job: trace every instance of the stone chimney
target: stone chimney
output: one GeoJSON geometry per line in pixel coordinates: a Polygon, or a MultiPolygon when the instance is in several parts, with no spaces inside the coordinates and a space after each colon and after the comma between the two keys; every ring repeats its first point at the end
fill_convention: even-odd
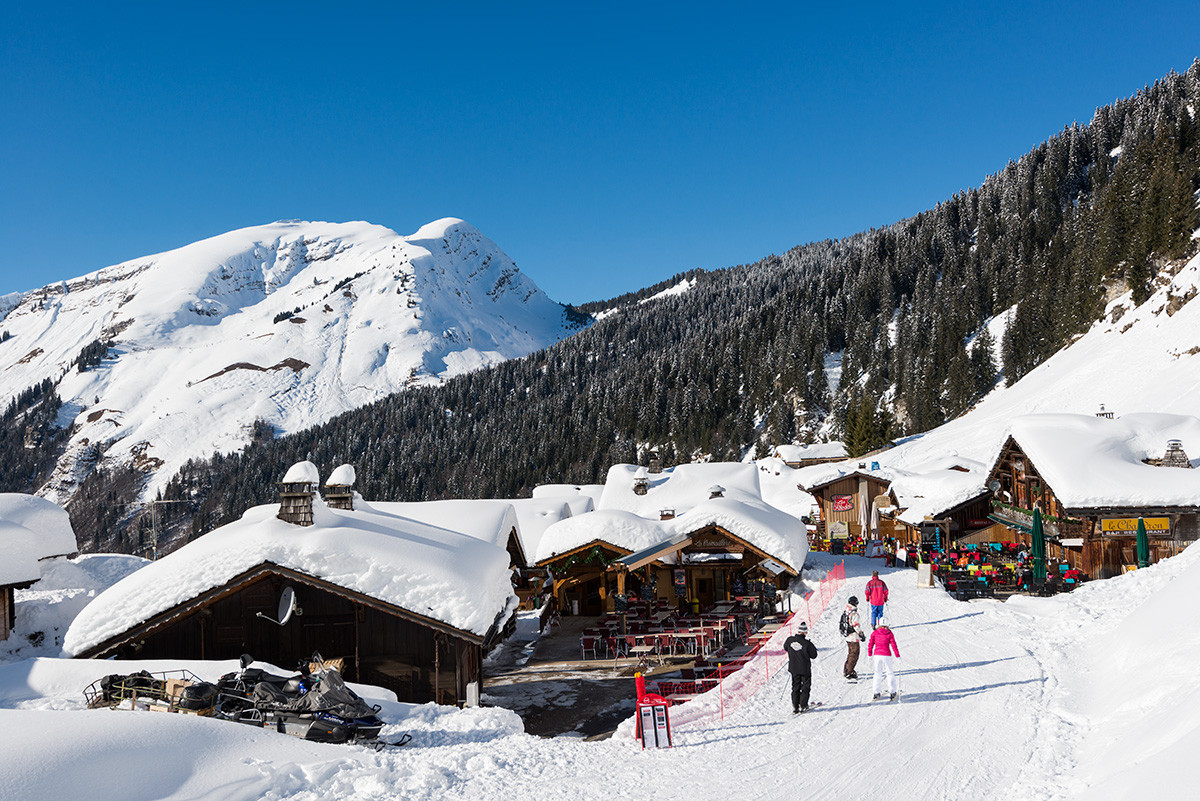
{"type": "Polygon", "coordinates": [[[657,450],[650,452],[649,459],[649,467],[648,472],[651,474],[660,474],[663,470],[660,456],[657,450]]]}
{"type": "Polygon", "coordinates": [[[316,467],[310,460],[294,464],[277,485],[280,489],[280,506],[277,517],[286,522],[301,526],[313,526],[313,496],[320,477],[316,467]]]}
{"type": "Polygon", "coordinates": [[[1099,411],[1096,412],[1095,416],[1099,417],[1099,418],[1112,419],[1114,416],[1112,412],[1107,410],[1104,404],[1101,403],[1099,411]]]}
{"type": "Polygon", "coordinates": [[[633,485],[633,490],[636,495],[642,496],[646,495],[648,491],[649,481],[646,467],[639,467],[635,474],[633,485]]]}
{"type": "Polygon", "coordinates": [[[661,509],[660,512],[660,520],[668,520],[672,519],[676,516],[674,509],[661,509]]]}
{"type": "Polygon", "coordinates": [[[336,468],[330,476],[325,485],[325,493],[324,497],[326,504],[329,508],[348,510],[353,510],[353,498],[354,494],[352,488],[356,479],[355,470],[353,466],[346,464],[336,468]]]}
{"type": "Polygon", "coordinates": [[[1166,453],[1161,463],[1164,467],[1191,468],[1190,460],[1183,448],[1180,440],[1173,439],[1168,441],[1166,453]]]}

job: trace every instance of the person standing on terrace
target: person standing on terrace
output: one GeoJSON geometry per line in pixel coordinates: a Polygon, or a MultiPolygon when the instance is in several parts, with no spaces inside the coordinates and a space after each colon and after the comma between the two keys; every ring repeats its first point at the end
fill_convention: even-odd
{"type": "Polygon", "coordinates": [[[874,630],[883,616],[884,605],[888,598],[888,587],[879,577],[878,571],[873,571],[872,577],[867,583],[864,594],[871,607],[871,624],[874,630]]]}

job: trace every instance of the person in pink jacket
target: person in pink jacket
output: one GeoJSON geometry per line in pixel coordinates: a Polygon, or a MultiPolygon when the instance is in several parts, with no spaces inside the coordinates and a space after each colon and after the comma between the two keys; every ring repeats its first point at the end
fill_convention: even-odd
{"type": "Polygon", "coordinates": [[[891,701],[898,700],[899,689],[894,667],[894,660],[898,660],[900,656],[897,643],[891,629],[882,624],[874,630],[868,642],[868,656],[873,659],[874,665],[873,690],[873,700],[880,700],[882,682],[885,672],[888,680],[888,689],[891,701]]]}

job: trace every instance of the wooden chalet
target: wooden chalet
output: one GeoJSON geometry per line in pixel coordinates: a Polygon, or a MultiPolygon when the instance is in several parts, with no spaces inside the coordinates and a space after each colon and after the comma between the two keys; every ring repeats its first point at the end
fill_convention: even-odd
{"type": "Polygon", "coordinates": [[[65,648],[79,658],[234,660],[244,653],[287,669],[309,659],[315,650],[327,659],[342,658],[346,679],[389,688],[404,702],[452,704],[478,703],[482,680],[482,660],[487,651],[511,631],[516,601],[508,581],[507,554],[490,543],[377,511],[326,511],[315,517],[312,491],[306,496],[294,486],[284,486],[285,510],[295,524],[272,519],[272,507],[259,507],[238,521],[208,534],[134,574],[132,586],[118,584],[91,602],[68,632],[65,648]],[[226,551],[238,554],[245,568],[218,582],[194,577],[219,568],[226,551]],[[116,634],[100,637],[92,632],[109,630],[106,620],[132,606],[146,609],[116,634]],[[293,589],[295,610],[289,617],[279,607],[285,588],[293,589]],[[187,586],[166,603],[159,600],[162,586],[187,586]],[[337,566],[324,576],[323,548],[337,549],[326,557],[337,566]],[[427,580],[431,589],[413,593],[413,584],[427,580]],[[447,551],[468,568],[444,563],[447,551]],[[364,577],[393,574],[391,582],[364,577]],[[440,573],[427,578],[430,564],[440,573]],[[473,620],[469,625],[446,621],[473,620]]]}
{"type": "Polygon", "coordinates": [[[77,554],[78,546],[67,512],[50,501],[34,496],[21,493],[0,493],[0,642],[6,641],[16,628],[16,604],[15,591],[27,589],[40,580],[44,563],[50,560],[77,554]]]}
{"type": "Polygon", "coordinates": [[[467,700],[469,684],[480,685],[484,638],[316,577],[275,564],[264,563],[223,584],[171,608],[134,627],[81,652],[78,658],[234,660],[244,653],[288,669],[308,660],[315,650],[328,659],[343,658],[345,679],[385,687],[396,693],[398,700],[417,703],[461,704],[467,700]],[[280,595],[287,586],[293,587],[300,612],[282,626],[275,622],[280,595]]]}
{"type": "MultiPolygon", "coordinates": [[[[1197,538],[1200,494],[1189,504],[1143,502],[1133,503],[1116,496],[1109,502],[1070,503],[1060,499],[1061,494],[1043,472],[1047,465],[1039,465],[1015,435],[1006,440],[988,477],[991,507],[989,519],[1005,527],[1011,540],[1030,543],[1034,509],[1040,509],[1050,557],[1063,559],[1092,578],[1107,578],[1137,566],[1136,531],[1138,518],[1142,518],[1146,526],[1152,563],[1177,553],[1197,538]]],[[[1159,459],[1144,458],[1140,464],[1157,470],[1178,471],[1191,468],[1181,446],[1176,442],[1167,447],[1167,456],[1159,459]]],[[[1041,462],[1054,461],[1056,471],[1063,471],[1056,454],[1043,450],[1037,455],[1041,462]]],[[[1149,472],[1149,484],[1153,486],[1154,472],[1149,472]]],[[[1098,416],[1111,421],[1111,413],[1098,416]]]]}
{"type": "Polygon", "coordinates": [[[849,456],[841,442],[831,442],[829,443],[817,443],[809,446],[793,445],[780,445],[773,450],[772,456],[781,460],[787,466],[794,469],[800,469],[815,465],[845,461],[849,456]]]}
{"type": "Polygon", "coordinates": [[[16,605],[15,598],[15,590],[22,589],[28,589],[39,579],[33,579],[28,581],[13,582],[0,585],[0,642],[6,641],[16,626],[15,609],[16,605]]]}
{"type": "MultiPolygon", "coordinates": [[[[895,507],[895,498],[889,493],[890,481],[883,475],[859,470],[806,487],[800,487],[813,495],[820,509],[820,519],[817,523],[818,534],[828,539],[832,532],[845,530],[847,536],[868,538],[871,516],[872,504],[878,509],[895,507]]],[[[904,529],[890,518],[880,514],[878,524],[878,537],[897,537],[902,535],[904,529]]]]}
{"type": "MultiPolygon", "coordinates": [[[[550,554],[539,561],[537,566],[549,569],[555,578],[554,591],[562,609],[585,615],[597,615],[614,610],[616,593],[648,600],[664,600],[673,603],[698,601],[703,607],[732,597],[735,585],[754,577],[747,574],[764,563],[771,563],[766,572],[773,584],[783,590],[799,570],[791,564],[797,557],[770,552],[751,537],[732,530],[730,526],[707,519],[704,509],[696,509],[681,517],[649,522],[627,513],[609,517],[613,539],[618,539],[632,527],[640,527],[636,546],[633,538],[625,538],[620,545],[601,535],[581,545],[550,554]]],[[[799,521],[775,511],[795,524],[794,538],[802,542],[799,521]]],[[[563,523],[578,523],[581,518],[573,518],[563,523]]],[[[797,552],[802,563],[806,549],[797,552]]]]}

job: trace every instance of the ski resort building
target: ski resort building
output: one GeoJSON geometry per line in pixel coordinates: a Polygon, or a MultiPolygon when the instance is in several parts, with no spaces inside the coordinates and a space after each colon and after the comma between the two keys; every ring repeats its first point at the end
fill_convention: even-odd
{"type": "Polygon", "coordinates": [[[278,504],[251,508],[241,519],[205,535],[110,587],[84,608],[65,635],[64,651],[78,657],[233,659],[243,653],[288,668],[318,651],[326,658],[343,658],[346,679],[387,687],[402,701],[459,704],[477,702],[481,686],[481,659],[505,634],[517,605],[510,578],[510,553],[491,542],[377,509],[355,497],[353,510],[329,508],[314,491],[307,494],[308,511],[295,502],[297,484],[316,486],[316,467],[306,462],[285,477],[282,494],[292,497],[288,517],[311,522],[299,525],[280,518],[284,510],[278,504]],[[281,608],[281,598],[295,598],[294,608],[281,608]]]}
{"type": "Polygon", "coordinates": [[[631,464],[611,467],[598,511],[568,518],[547,528],[539,543],[535,565],[552,571],[555,595],[562,609],[589,616],[615,609],[617,594],[668,601],[672,604],[696,602],[702,606],[729,599],[753,571],[760,579],[764,573],[781,589],[800,572],[809,549],[801,521],[761,500],[756,467],[752,464],[683,464],[652,475],[631,464]],[[643,480],[648,484],[644,495],[634,488],[643,480]],[[767,570],[755,570],[767,562],[767,570]]]}
{"type": "Polygon", "coordinates": [[[779,445],[772,451],[772,456],[781,460],[790,468],[799,469],[815,465],[843,461],[849,457],[844,444],[838,441],[823,443],[815,443],[808,445],[779,445]]]}
{"type": "Polygon", "coordinates": [[[1136,566],[1136,520],[1143,519],[1149,539],[1151,563],[1179,552],[1200,535],[1200,471],[1195,470],[1187,452],[1200,453],[1200,419],[1190,416],[1162,414],[1129,414],[1118,417],[1069,414],[1042,414],[1017,417],[987,478],[991,497],[990,519],[1010,529],[1014,539],[1029,540],[1034,509],[1039,509],[1053,556],[1061,556],[1092,578],[1106,578],[1136,566]]]}
{"type": "Polygon", "coordinates": [[[13,493],[0,493],[0,642],[7,640],[16,626],[16,590],[28,588],[41,579],[42,569],[46,560],[73,555],[79,550],[67,511],[51,502],[32,495],[13,493]]]}
{"type": "Polygon", "coordinates": [[[801,475],[800,488],[809,492],[816,498],[822,515],[818,529],[827,539],[837,534],[868,539],[895,538],[905,545],[945,544],[966,539],[991,525],[988,519],[988,496],[984,487],[986,466],[962,456],[949,456],[931,460],[908,469],[882,465],[875,461],[815,467],[806,469],[801,475]]]}

